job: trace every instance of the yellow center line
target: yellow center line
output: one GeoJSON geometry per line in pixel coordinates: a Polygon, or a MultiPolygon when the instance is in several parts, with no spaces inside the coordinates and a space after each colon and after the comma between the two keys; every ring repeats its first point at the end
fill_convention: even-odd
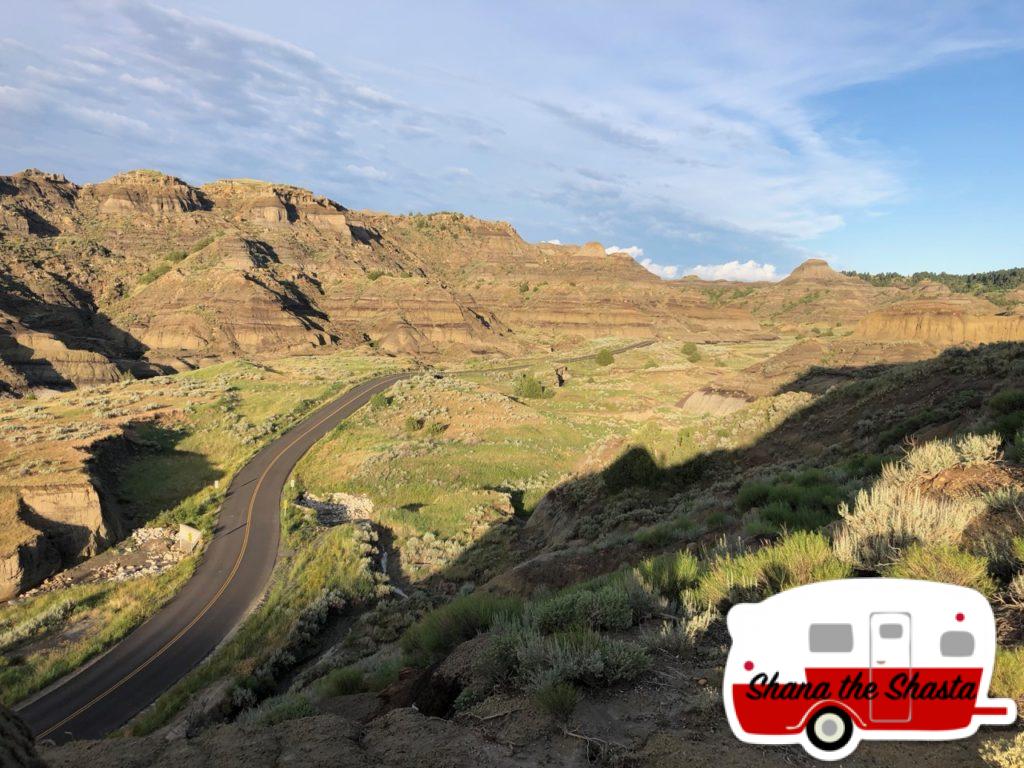
{"type": "Polygon", "coordinates": [[[300,441],[356,400],[377,388],[377,385],[386,383],[385,389],[395,382],[389,380],[398,374],[392,374],[364,391],[347,398],[330,412],[293,439],[280,451],[274,457],[259,477],[248,504],[244,536],[241,548],[230,573],[217,592],[191,621],[164,645],[138,666],[110,687],[57,723],[39,734],[38,739],[44,738],[71,720],[75,718],[120,687],[146,668],[164,653],[206,615],[226,590],[236,576],[247,549],[250,534],[252,517],[257,496],[265,479],[280,458],[300,441]]]}

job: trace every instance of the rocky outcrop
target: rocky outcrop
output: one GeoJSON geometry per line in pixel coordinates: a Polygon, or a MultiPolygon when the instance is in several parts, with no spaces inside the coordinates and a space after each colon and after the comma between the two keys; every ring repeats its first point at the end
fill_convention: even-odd
{"type": "Polygon", "coordinates": [[[101,214],[129,214],[141,213],[161,216],[179,214],[200,210],[207,205],[200,192],[180,179],[154,171],[138,170],[120,174],[102,183],[83,187],[83,194],[96,200],[101,214]]]}
{"type": "Polygon", "coordinates": [[[727,415],[743,408],[750,404],[754,399],[746,393],[738,390],[724,390],[712,388],[703,388],[690,394],[681,401],[680,406],[683,413],[694,415],[711,416],[720,416],[727,415]]]}
{"type": "Polygon", "coordinates": [[[0,601],[10,599],[26,589],[42,582],[60,570],[63,565],[60,554],[46,534],[24,523],[20,517],[17,497],[9,493],[2,493],[0,497],[0,601]]]}
{"type": "Polygon", "coordinates": [[[47,236],[57,234],[66,227],[72,226],[74,209],[79,191],[78,187],[59,174],[52,174],[33,169],[9,176],[0,176],[0,238],[5,232],[21,235],[31,235],[47,236]]]}
{"type": "Polygon", "coordinates": [[[351,235],[343,207],[331,200],[301,188],[243,179],[232,179],[212,183],[203,187],[204,192],[209,195],[216,205],[228,211],[239,220],[275,224],[302,222],[335,233],[350,241],[351,235]]]}
{"type": "Polygon", "coordinates": [[[105,356],[86,350],[71,349],[52,335],[44,332],[30,330],[5,312],[0,311],[0,359],[4,368],[0,369],[0,379],[9,380],[11,388],[24,389],[35,387],[52,388],[66,388],[72,385],[93,385],[117,381],[121,375],[118,366],[105,356]],[[4,369],[12,372],[5,376],[4,369]]]}
{"type": "Polygon", "coordinates": [[[0,704],[0,768],[46,768],[45,764],[39,757],[36,751],[34,740],[30,731],[17,715],[0,704]]]}
{"type": "Polygon", "coordinates": [[[122,535],[120,521],[111,519],[104,514],[98,493],[86,475],[65,474],[50,482],[44,477],[28,478],[22,488],[0,489],[0,600],[8,599],[39,584],[54,574],[86,557],[96,554],[122,535]]]}

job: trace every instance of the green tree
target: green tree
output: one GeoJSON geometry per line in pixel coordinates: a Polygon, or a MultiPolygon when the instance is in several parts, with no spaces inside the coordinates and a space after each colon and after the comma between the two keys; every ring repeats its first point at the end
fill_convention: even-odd
{"type": "Polygon", "coordinates": [[[597,353],[595,357],[595,361],[598,365],[605,366],[611,365],[614,361],[614,356],[610,349],[604,348],[597,353]]]}

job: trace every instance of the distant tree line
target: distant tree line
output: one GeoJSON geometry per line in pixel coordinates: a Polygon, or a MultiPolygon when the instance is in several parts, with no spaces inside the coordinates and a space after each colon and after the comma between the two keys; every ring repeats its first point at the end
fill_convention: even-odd
{"type": "Polygon", "coordinates": [[[929,280],[946,285],[954,292],[975,294],[1010,291],[1024,284],[1024,268],[1019,267],[971,274],[952,274],[944,272],[939,273],[923,271],[907,275],[891,272],[875,274],[846,271],[846,275],[858,277],[876,286],[883,287],[894,286],[903,287],[915,285],[925,280],[929,280]]]}

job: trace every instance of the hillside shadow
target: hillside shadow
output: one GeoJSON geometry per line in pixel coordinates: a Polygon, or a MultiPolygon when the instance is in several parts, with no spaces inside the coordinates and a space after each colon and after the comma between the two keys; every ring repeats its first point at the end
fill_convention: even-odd
{"type": "MultiPolygon", "coordinates": [[[[43,386],[60,389],[69,389],[73,387],[73,383],[57,371],[49,360],[36,356],[34,350],[18,342],[14,335],[0,325],[0,359],[23,377],[29,386],[43,386]]],[[[10,388],[0,381],[0,391],[10,388]]]]}
{"type": "Polygon", "coordinates": [[[179,449],[178,445],[188,434],[185,430],[172,428],[152,422],[133,422],[125,425],[122,434],[99,442],[94,448],[89,467],[104,491],[104,515],[122,522],[120,535],[145,524],[162,513],[174,508],[190,497],[224,477],[201,453],[179,449]]]}
{"type": "Polygon", "coordinates": [[[970,350],[953,349],[924,361],[854,367],[816,368],[777,389],[777,393],[807,391],[806,384],[827,377],[844,382],[788,416],[745,446],[709,449],[678,463],[664,465],[642,445],[631,445],[601,471],[579,476],[551,488],[531,516],[519,513],[497,524],[439,573],[426,578],[418,586],[452,595],[465,583],[474,583],[492,591],[530,593],[539,589],[557,588],[621,568],[625,564],[697,541],[711,541],[740,527],[736,515],[718,524],[706,521],[691,533],[668,538],[631,536],[641,528],[648,530],[673,518],[668,512],[636,516],[645,522],[607,530],[601,546],[572,531],[614,506],[627,520],[630,503],[640,513],[671,509],[671,502],[683,493],[733,494],[746,479],[806,468],[827,468],[858,457],[878,456],[883,450],[894,451],[913,435],[899,432],[904,423],[933,434],[950,434],[971,424],[978,413],[977,407],[963,408],[964,402],[977,403],[977,393],[1024,386],[1024,343],[997,343],[970,350]],[[927,424],[911,417],[921,413],[931,414],[934,421],[927,424]],[[893,442],[881,446],[880,434],[893,442]]]}
{"type": "MultiPolygon", "coordinates": [[[[69,300],[69,304],[59,304],[47,301],[26,284],[7,273],[0,275],[0,308],[29,330],[50,335],[70,350],[84,351],[100,355],[122,372],[144,377],[166,373],[171,369],[146,362],[143,358],[148,348],[128,332],[118,326],[96,307],[92,295],[62,276],[50,273],[58,288],[69,300]]],[[[65,379],[68,388],[73,384],[65,379]]],[[[13,363],[4,357],[5,362],[13,363]]]]}

